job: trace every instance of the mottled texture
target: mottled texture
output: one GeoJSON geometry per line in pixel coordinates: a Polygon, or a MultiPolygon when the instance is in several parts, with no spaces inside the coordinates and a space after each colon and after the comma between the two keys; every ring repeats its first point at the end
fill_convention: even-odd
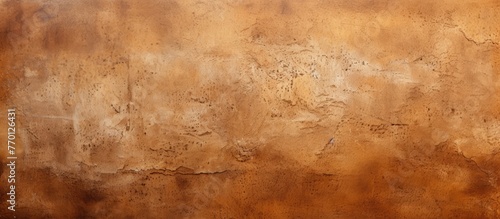
{"type": "MultiPolygon", "coordinates": [[[[2,0],[0,6],[0,138],[6,142],[6,108],[17,107],[18,149],[17,218],[500,218],[500,24],[500,2],[496,0],[394,1],[383,0],[241,1],[73,0],[2,0]]],[[[4,164],[0,185],[0,213],[8,219],[12,216],[6,204],[6,147],[2,145],[0,157],[4,164]]]]}

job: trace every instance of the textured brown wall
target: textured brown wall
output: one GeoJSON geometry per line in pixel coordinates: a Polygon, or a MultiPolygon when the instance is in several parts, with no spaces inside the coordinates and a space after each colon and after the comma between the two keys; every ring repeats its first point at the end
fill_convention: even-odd
{"type": "MultiPolygon", "coordinates": [[[[6,108],[17,107],[18,149],[17,218],[395,218],[500,218],[500,44],[500,2],[496,0],[434,1],[341,0],[295,1],[161,1],[35,0],[31,1],[3,0],[0,6],[0,139],[6,142],[6,108]],[[335,143],[327,144],[333,136],[335,143]]],[[[0,213],[7,218],[13,217],[6,204],[6,146],[2,146],[0,157],[4,164],[0,185],[0,213]]]]}

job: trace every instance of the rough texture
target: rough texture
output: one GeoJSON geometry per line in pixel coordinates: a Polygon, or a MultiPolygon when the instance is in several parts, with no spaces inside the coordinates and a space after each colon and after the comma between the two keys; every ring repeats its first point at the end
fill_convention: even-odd
{"type": "MultiPolygon", "coordinates": [[[[434,1],[343,0],[293,1],[170,1],[140,0],[87,1],[37,0],[31,1],[5,0],[0,2],[0,99],[3,112],[9,107],[17,107],[18,149],[17,218],[192,218],[500,218],[500,212],[500,35],[500,2],[496,0],[434,1]]],[[[12,216],[4,200],[6,192],[6,147],[2,146],[0,155],[4,165],[0,186],[1,214],[8,219],[12,216]]],[[[6,130],[6,113],[1,112],[0,130],[6,130]]],[[[6,140],[6,131],[0,131],[1,139],[6,140]]]]}

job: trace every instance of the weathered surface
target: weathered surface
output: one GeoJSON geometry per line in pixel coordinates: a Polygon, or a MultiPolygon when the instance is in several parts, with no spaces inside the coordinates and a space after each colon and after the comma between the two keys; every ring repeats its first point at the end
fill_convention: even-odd
{"type": "MultiPolygon", "coordinates": [[[[500,2],[494,0],[468,1],[372,1],[350,0],[314,1],[96,1],[12,1],[0,3],[0,99],[3,113],[7,107],[17,106],[18,134],[18,218],[217,218],[382,218],[395,217],[418,218],[500,218],[499,190],[500,152],[500,2]]],[[[6,202],[2,201],[0,212],[10,217],[6,202]]],[[[0,185],[6,184],[7,171],[4,166],[0,185]]],[[[6,147],[1,147],[1,160],[6,163],[6,147]]],[[[0,194],[7,194],[7,187],[0,186],[0,194]]],[[[0,120],[1,130],[6,130],[6,124],[0,120]]],[[[6,131],[0,131],[1,139],[5,140],[6,131]]]]}

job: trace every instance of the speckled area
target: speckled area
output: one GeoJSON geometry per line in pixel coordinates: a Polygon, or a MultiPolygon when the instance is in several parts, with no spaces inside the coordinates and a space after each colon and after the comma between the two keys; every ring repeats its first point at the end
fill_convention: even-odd
{"type": "Polygon", "coordinates": [[[104,218],[500,218],[500,24],[500,2],[496,0],[393,1],[383,0],[239,1],[75,0],[1,0],[0,5],[0,109],[0,139],[7,139],[7,108],[16,107],[17,194],[15,214],[7,209],[7,147],[1,146],[0,208],[1,218],[104,218]]]}

